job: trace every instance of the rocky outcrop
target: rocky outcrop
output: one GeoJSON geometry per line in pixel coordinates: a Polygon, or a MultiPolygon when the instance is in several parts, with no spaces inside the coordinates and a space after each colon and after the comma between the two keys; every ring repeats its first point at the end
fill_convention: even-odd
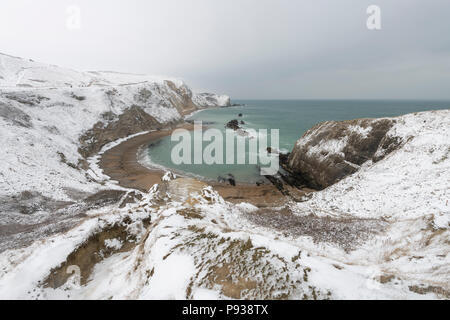
{"type": "Polygon", "coordinates": [[[288,158],[287,169],[299,176],[312,188],[323,189],[354,173],[367,161],[377,162],[399,147],[402,142],[400,138],[387,134],[396,122],[396,119],[357,119],[346,121],[330,121],[321,123],[308,130],[297,142],[288,158]]]}
{"type": "Polygon", "coordinates": [[[249,132],[248,132],[241,127],[240,128],[240,124],[242,125],[246,124],[242,121],[239,122],[239,121],[235,119],[230,121],[225,125],[225,128],[234,130],[237,134],[243,137],[250,137],[250,136],[249,132]]]}
{"type": "Polygon", "coordinates": [[[218,178],[218,182],[223,183],[228,183],[232,186],[236,186],[236,180],[233,174],[229,174],[225,177],[219,176],[218,178]]]}
{"type": "Polygon", "coordinates": [[[241,129],[239,125],[239,124],[238,120],[232,120],[228,122],[225,126],[225,127],[236,131],[237,130],[241,129]]]}
{"type": "Polygon", "coordinates": [[[174,82],[170,81],[164,81],[172,91],[176,93],[170,97],[170,101],[177,110],[181,115],[186,115],[193,112],[203,106],[198,105],[193,102],[193,94],[191,90],[187,86],[183,84],[181,86],[177,86],[174,82]]]}
{"type": "Polygon", "coordinates": [[[32,127],[31,118],[30,116],[18,108],[8,105],[4,103],[0,102],[0,118],[3,118],[6,122],[11,124],[14,125],[26,128],[30,128],[32,127]]]}

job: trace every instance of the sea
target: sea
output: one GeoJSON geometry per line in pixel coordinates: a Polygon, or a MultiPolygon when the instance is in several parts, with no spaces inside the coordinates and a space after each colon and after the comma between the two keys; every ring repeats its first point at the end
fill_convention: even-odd
{"type": "MultiPolygon", "coordinates": [[[[181,140],[175,141],[169,136],[153,143],[148,148],[144,160],[148,166],[164,167],[176,173],[195,177],[209,181],[216,181],[231,174],[238,183],[254,183],[263,180],[260,169],[262,165],[259,161],[255,163],[251,159],[252,150],[249,141],[255,137],[236,134],[236,139],[234,143],[234,152],[239,153],[237,149],[237,136],[244,137],[246,141],[245,164],[237,164],[237,155],[233,164],[226,164],[226,146],[225,125],[232,120],[238,120],[243,130],[249,131],[253,129],[258,133],[263,134],[267,131],[268,146],[272,144],[270,137],[273,129],[278,129],[279,135],[278,151],[285,153],[291,151],[296,141],[309,129],[318,123],[331,120],[347,120],[361,118],[393,117],[416,112],[443,109],[450,109],[450,101],[386,100],[233,100],[235,106],[224,108],[215,108],[199,111],[187,118],[188,121],[201,121],[203,125],[203,133],[208,129],[214,128],[223,134],[222,145],[223,163],[211,164],[204,163],[194,165],[194,132],[190,132],[192,143],[190,163],[178,164],[179,160],[174,162],[173,151],[181,140]]],[[[195,138],[202,141],[203,150],[215,140],[206,141],[201,134],[196,134],[195,138]]],[[[216,155],[221,155],[220,151],[213,151],[212,156],[216,155]]]]}

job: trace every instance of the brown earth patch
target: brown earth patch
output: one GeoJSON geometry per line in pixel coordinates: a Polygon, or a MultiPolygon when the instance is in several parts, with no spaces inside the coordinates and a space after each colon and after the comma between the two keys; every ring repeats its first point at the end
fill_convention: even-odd
{"type": "Polygon", "coordinates": [[[342,248],[348,252],[352,250],[359,244],[364,241],[372,235],[383,231],[387,224],[375,219],[349,218],[341,218],[339,219],[327,217],[318,217],[313,215],[303,216],[294,215],[289,208],[286,207],[279,210],[268,208],[261,209],[255,212],[246,214],[245,217],[254,224],[280,231],[284,236],[299,237],[304,236],[311,237],[315,243],[325,242],[335,244],[342,248]]]}
{"type": "Polygon", "coordinates": [[[447,290],[439,286],[419,286],[415,285],[413,286],[409,286],[409,290],[418,294],[424,295],[428,293],[433,293],[439,296],[445,297],[446,299],[450,299],[450,291],[447,290]]]}
{"type": "MultiPolygon", "coordinates": [[[[96,264],[116,253],[127,252],[134,248],[137,245],[135,237],[131,235],[127,232],[127,223],[126,219],[120,223],[116,223],[93,235],[79,247],[70,254],[65,261],[58,267],[52,270],[47,278],[44,282],[45,287],[57,288],[63,285],[73,275],[70,271],[70,267],[75,266],[80,269],[80,284],[85,286],[96,264]],[[106,240],[116,239],[122,242],[121,248],[111,248],[106,245],[106,240]]],[[[148,220],[143,220],[144,225],[148,226],[150,222],[149,218],[148,220]]]]}
{"type": "Polygon", "coordinates": [[[153,117],[148,114],[141,107],[133,106],[126,110],[119,116],[117,116],[111,112],[105,113],[101,116],[105,119],[96,123],[93,128],[84,133],[80,138],[81,147],[79,149],[80,154],[85,158],[87,158],[99,152],[104,145],[111,142],[140,132],[158,129],[162,129],[162,125],[153,117]]]}

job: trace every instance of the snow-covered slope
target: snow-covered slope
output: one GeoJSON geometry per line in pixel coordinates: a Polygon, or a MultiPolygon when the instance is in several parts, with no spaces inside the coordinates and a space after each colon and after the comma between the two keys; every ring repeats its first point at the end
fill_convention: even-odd
{"type": "Polygon", "coordinates": [[[198,181],[167,175],[160,184],[123,206],[112,205],[91,209],[81,224],[67,232],[42,239],[23,249],[6,251],[0,254],[0,298],[59,299],[214,299],[225,298],[274,299],[448,299],[450,295],[450,235],[448,203],[441,202],[449,197],[447,181],[449,140],[448,124],[449,110],[408,115],[400,117],[390,133],[406,139],[403,146],[375,164],[366,163],[359,172],[320,192],[315,193],[303,203],[287,203],[284,208],[260,209],[247,203],[235,205],[224,201],[212,188],[198,181]],[[98,253],[96,263],[85,264],[83,256],[98,253]]]}
{"type": "Polygon", "coordinates": [[[0,255],[0,298],[45,299],[217,299],[225,298],[274,299],[428,299],[449,297],[449,280],[448,230],[435,230],[426,219],[397,221],[391,224],[382,221],[362,220],[334,220],[327,218],[302,217],[298,219],[283,212],[274,210],[263,216],[264,224],[254,223],[263,213],[258,208],[246,203],[235,205],[225,202],[212,188],[194,180],[181,178],[156,185],[138,200],[122,206],[108,206],[89,211],[83,223],[68,232],[47,238],[23,249],[6,251],[0,255]],[[352,242],[353,249],[345,250],[339,243],[338,238],[352,242]],[[310,232],[306,235],[295,231],[304,224],[310,232]],[[84,258],[88,254],[98,258],[88,264],[84,258]]]}
{"type": "MultiPolygon", "coordinates": [[[[225,201],[209,186],[202,182],[167,174],[162,182],[147,192],[123,189],[101,174],[93,161],[86,163],[78,150],[81,136],[99,122],[106,125],[135,105],[162,124],[177,120],[200,105],[210,105],[209,95],[194,96],[188,87],[178,81],[144,80],[139,76],[105,73],[80,73],[1,55],[0,142],[3,148],[0,157],[0,299],[112,299],[185,299],[247,298],[252,299],[388,299],[409,298],[446,299],[450,297],[449,155],[450,151],[449,110],[412,114],[398,118],[387,134],[402,138],[402,145],[377,162],[367,161],[356,172],[322,191],[310,194],[302,203],[288,202],[284,207],[258,208],[248,203],[232,204],[225,201]]],[[[127,137],[103,146],[104,151],[127,137]]],[[[217,107],[227,100],[217,96],[217,107]]],[[[328,153],[334,150],[331,145],[324,145],[328,153]]]]}
{"type": "MultiPolygon", "coordinates": [[[[60,216],[57,212],[60,207],[80,200],[100,190],[119,188],[114,183],[104,183],[104,177],[93,168],[84,157],[88,152],[81,152],[81,147],[98,144],[89,150],[98,151],[106,143],[125,137],[125,133],[133,134],[143,130],[157,129],[172,122],[182,120],[183,116],[202,107],[193,103],[192,98],[196,96],[181,80],[107,72],[80,72],[0,54],[0,143],[2,150],[0,159],[0,252],[11,244],[20,245],[21,241],[14,237],[38,238],[34,231],[46,221],[56,222],[60,216]],[[123,132],[111,130],[107,139],[95,140],[95,135],[86,135],[93,127],[102,128],[118,122],[125,114],[129,114],[123,132]],[[143,127],[132,118],[136,110],[147,114],[147,127],[143,127]]],[[[40,232],[41,236],[49,231],[53,232],[60,228],[47,226],[47,231],[40,232]]],[[[73,213],[65,213],[69,218],[73,213]]],[[[62,226],[67,222],[57,222],[62,226]]]]}
{"type": "Polygon", "coordinates": [[[48,65],[29,60],[2,54],[0,54],[0,87],[35,87],[56,87],[85,86],[89,84],[92,78],[90,75],[72,70],[61,68],[56,66],[48,65]]]}
{"type": "MultiPolygon", "coordinates": [[[[4,151],[0,156],[0,195],[12,195],[28,190],[38,191],[47,196],[61,200],[68,200],[65,190],[71,188],[92,191],[95,185],[90,183],[84,172],[76,168],[81,158],[78,152],[80,136],[100,121],[106,123],[132,106],[138,106],[162,124],[182,119],[182,116],[203,106],[196,105],[191,99],[196,96],[181,80],[157,78],[141,75],[134,75],[106,72],[79,72],[0,54],[0,141],[4,151]]],[[[211,94],[209,107],[222,105],[224,97],[211,94]]]]}
{"type": "MultiPolygon", "coordinates": [[[[378,162],[367,161],[352,175],[320,192],[313,195],[312,199],[297,207],[309,207],[315,214],[331,212],[335,214],[372,218],[414,218],[429,215],[442,222],[447,221],[438,225],[448,229],[450,221],[450,163],[450,110],[442,110],[410,114],[392,119],[396,121],[385,136],[399,141],[400,146],[378,162]]],[[[328,157],[333,157],[333,153],[342,153],[343,146],[326,152],[328,157]]],[[[326,144],[317,144],[318,154],[323,153],[319,148],[327,148],[326,144]]]]}
{"type": "Polygon", "coordinates": [[[40,63],[29,59],[25,59],[0,53],[0,87],[6,87],[15,88],[19,87],[26,88],[53,88],[107,86],[113,86],[137,84],[146,82],[163,84],[167,80],[175,83],[177,87],[181,87],[184,83],[179,79],[167,77],[145,75],[141,74],[130,74],[117,72],[99,71],[82,72],[47,64],[40,63]]]}

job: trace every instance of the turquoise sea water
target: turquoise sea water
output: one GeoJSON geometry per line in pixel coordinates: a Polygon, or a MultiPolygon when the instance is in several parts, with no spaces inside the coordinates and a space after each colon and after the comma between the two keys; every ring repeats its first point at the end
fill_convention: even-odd
{"type": "MultiPolygon", "coordinates": [[[[290,151],[295,143],[306,131],[319,122],[330,120],[346,120],[360,118],[372,118],[397,116],[409,113],[429,110],[450,109],[450,101],[443,101],[369,100],[237,100],[232,103],[245,104],[245,106],[204,110],[193,115],[190,120],[201,120],[210,128],[217,128],[225,133],[225,124],[229,121],[235,119],[244,121],[243,128],[264,129],[279,129],[279,148],[283,151],[290,151]],[[243,114],[242,118],[238,116],[239,112],[243,114]]],[[[172,142],[170,137],[165,137],[147,149],[152,163],[166,167],[179,172],[192,174],[208,180],[216,180],[220,176],[225,176],[229,173],[233,174],[238,182],[255,182],[261,180],[257,165],[204,165],[175,165],[171,159],[171,150],[179,142],[172,142]]],[[[202,146],[207,146],[210,142],[204,142],[202,146]]]]}

